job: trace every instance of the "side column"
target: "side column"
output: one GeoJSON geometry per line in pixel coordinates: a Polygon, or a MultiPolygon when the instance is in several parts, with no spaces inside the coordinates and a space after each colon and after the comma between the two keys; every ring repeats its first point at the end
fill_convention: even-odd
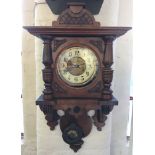
{"type": "Polygon", "coordinates": [[[43,45],[44,43],[43,54],[43,63],[45,67],[43,70],[42,75],[43,73],[43,77],[45,88],[43,92],[43,96],[45,100],[51,100],[53,95],[52,85],[53,73],[52,67],[53,61],[51,47],[51,40],[46,40],[45,38],[43,45]]]}
{"type": "Polygon", "coordinates": [[[107,100],[111,100],[112,98],[112,92],[114,92],[110,89],[112,80],[113,78],[113,71],[111,67],[113,63],[113,42],[115,39],[115,37],[111,36],[105,36],[103,39],[105,43],[105,49],[103,59],[103,78],[104,86],[102,94],[104,99],[107,100]]]}

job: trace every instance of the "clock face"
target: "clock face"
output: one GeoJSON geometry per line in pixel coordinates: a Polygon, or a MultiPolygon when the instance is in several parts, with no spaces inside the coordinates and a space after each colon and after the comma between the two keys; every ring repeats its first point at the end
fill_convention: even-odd
{"type": "Polygon", "coordinates": [[[82,86],[86,84],[92,80],[95,76],[97,72],[98,66],[98,61],[96,56],[92,50],[86,47],[72,47],[67,49],[62,52],[61,53],[58,58],[57,65],[58,75],[59,73],[60,78],[68,84],[72,86],[82,86]]]}

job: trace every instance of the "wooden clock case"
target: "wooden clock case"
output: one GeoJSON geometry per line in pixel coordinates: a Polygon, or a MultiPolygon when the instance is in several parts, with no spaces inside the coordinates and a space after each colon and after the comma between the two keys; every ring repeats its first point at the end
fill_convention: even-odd
{"type": "Polygon", "coordinates": [[[96,126],[99,131],[101,131],[104,125],[108,115],[112,110],[114,106],[118,104],[118,101],[113,97],[112,92],[110,88],[113,76],[113,71],[111,67],[113,63],[113,41],[118,37],[124,34],[132,28],[128,27],[101,27],[99,22],[96,22],[93,15],[89,11],[85,9],[85,5],[81,3],[69,3],[67,9],[60,14],[57,21],[54,21],[51,27],[49,26],[31,26],[23,27],[35,36],[43,40],[44,47],[43,50],[43,63],[45,67],[42,72],[43,76],[43,80],[45,84],[45,88],[42,95],[37,99],[36,104],[39,105],[45,116],[47,123],[51,130],[54,130],[56,125],[60,124],[60,127],[62,132],[62,136],[65,142],[69,144],[70,146],[76,153],[83,143],[83,138],[87,136],[90,132],[92,128],[92,123],[96,126]],[[57,60],[58,56],[63,50],[74,46],[78,46],[87,47],[93,50],[99,61],[99,68],[96,77],[88,84],[84,86],[78,87],[74,87],[70,86],[60,79],[56,68],[57,60]],[[95,115],[89,117],[88,113],[91,109],[95,111],[95,115]],[[63,116],[58,115],[58,110],[62,110],[65,114],[63,116]]]}

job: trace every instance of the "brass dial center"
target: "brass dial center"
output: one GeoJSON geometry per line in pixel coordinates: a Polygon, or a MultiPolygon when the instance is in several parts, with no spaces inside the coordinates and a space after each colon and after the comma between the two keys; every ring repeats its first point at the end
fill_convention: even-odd
{"type": "Polygon", "coordinates": [[[71,58],[69,61],[68,59],[67,65],[67,69],[69,73],[75,76],[78,76],[84,73],[86,69],[86,64],[84,60],[80,57],[75,57],[71,58]]]}

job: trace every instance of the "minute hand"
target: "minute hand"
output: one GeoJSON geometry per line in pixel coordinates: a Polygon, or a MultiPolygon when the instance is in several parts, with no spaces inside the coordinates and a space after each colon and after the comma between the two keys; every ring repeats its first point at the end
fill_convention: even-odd
{"type": "Polygon", "coordinates": [[[71,65],[76,66],[85,65],[85,63],[77,64],[72,63],[74,64],[71,65]]]}

